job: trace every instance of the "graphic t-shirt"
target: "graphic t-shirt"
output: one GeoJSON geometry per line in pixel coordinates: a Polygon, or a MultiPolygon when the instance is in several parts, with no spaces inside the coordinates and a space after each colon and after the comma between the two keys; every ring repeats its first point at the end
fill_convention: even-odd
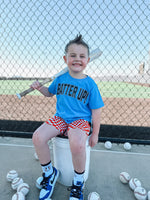
{"type": "Polygon", "coordinates": [[[88,121],[91,122],[92,109],[97,109],[103,107],[104,105],[101,95],[96,84],[93,79],[88,76],[87,76],[83,79],[77,79],[70,76],[69,72],[66,72],[66,73],[56,78],[49,87],[48,89],[50,93],[55,94],[57,99],[56,108],[56,113],[55,115],[60,117],[64,119],[67,123],[70,123],[74,121],[79,119],[83,119],[88,121]]]}

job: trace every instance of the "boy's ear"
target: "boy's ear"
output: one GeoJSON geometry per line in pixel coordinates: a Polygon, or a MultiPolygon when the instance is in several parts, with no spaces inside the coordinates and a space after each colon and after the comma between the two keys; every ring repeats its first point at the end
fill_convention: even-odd
{"type": "Polygon", "coordinates": [[[87,64],[88,63],[90,62],[90,57],[89,56],[87,64]]]}
{"type": "Polygon", "coordinates": [[[67,59],[65,55],[63,57],[65,64],[67,61],[67,59]]]}

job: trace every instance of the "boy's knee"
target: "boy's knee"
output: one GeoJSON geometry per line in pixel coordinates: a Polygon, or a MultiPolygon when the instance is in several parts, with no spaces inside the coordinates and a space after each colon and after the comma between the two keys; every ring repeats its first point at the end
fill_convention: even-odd
{"type": "Polygon", "coordinates": [[[85,151],[85,145],[80,141],[81,142],[76,143],[78,142],[74,142],[70,143],[71,152],[75,154],[80,154],[80,153],[85,151]]]}
{"type": "Polygon", "coordinates": [[[39,144],[43,141],[40,139],[40,134],[38,130],[37,130],[33,133],[32,140],[34,145],[41,145],[39,144]]]}

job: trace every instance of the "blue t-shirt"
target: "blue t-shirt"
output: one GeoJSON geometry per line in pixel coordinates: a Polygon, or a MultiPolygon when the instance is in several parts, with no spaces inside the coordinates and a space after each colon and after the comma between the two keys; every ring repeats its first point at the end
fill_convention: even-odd
{"type": "Polygon", "coordinates": [[[66,73],[56,78],[48,88],[49,92],[55,95],[56,95],[57,100],[56,107],[56,113],[55,115],[60,117],[64,119],[67,123],[70,123],[74,121],[79,119],[83,119],[88,121],[91,122],[92,109],[97,109],[103,107],[104,105],[103,101],[97,86],[93,79],[88,76],[87,76],[83,79],[77,79],[70,76],[69,72],[66,72],[66,73]]]}

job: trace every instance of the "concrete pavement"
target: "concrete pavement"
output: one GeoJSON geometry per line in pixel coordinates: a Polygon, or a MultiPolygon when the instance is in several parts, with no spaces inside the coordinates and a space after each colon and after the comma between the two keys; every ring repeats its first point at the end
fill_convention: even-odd
{"type": "MultiPolygon", "coordinates": [[[[102,200],[134,200],[135,198],[133,193],[127,184],[122,184],[119,179],[120,172],[125,171],[129,173],[132,177],[136,177],[142,182],[142,186],[148,191],[150,190],[150,169],[149,165],[150,161],[150,146],[138,145],[132,145],[132,149],[129,151],[125,151],[123,148],[123,144],[115,144],[114,142],[111,150],[106,150],[103,143],[98,143],[91,151],[91,157],[90,166],[89,177],[86,183],[84,194],[85,200],[87,200],[88,194],[93,191],[99,192],[102,200]]],[[[1,160],[0,169],[0,188],[1,200],[9,200],[15,192],[11,187],[11,183],[6,181],[6,175],[9,170],[15,169],[23,180],[30,185],[30,190],[27,196],[26,195],[26,200],[38,200],[39,190],[35,186],[35,182],[37,177],[41,176],[41,168],[38,161],[35,159],[34,154],[35,153],[31,139],[16,138],[10,137],[0,137],[0,162],[1,160]]],[[[66,186],[56,183],[53,195],[52,196],[52,200],[69,200],[69,192],[66,186]]],[[[52,143],[50,143],[51,154],[53,150],[52,143]]]]}

